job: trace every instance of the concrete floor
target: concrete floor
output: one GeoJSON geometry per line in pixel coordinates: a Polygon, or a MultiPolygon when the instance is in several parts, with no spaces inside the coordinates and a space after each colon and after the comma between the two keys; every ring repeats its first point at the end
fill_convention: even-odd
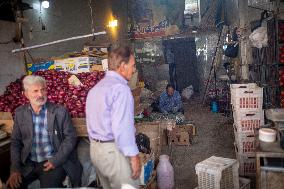
{"type": "MultiPolygon", "coordinates": [[[[195,167],[196,163],[200,162],[212,156],[213,155],[221,157],[231,158],[235,159],[234,145],[233,144],[234,140],[233,129],[232,124],[229,119],[219,114],[214,113],[210,112],[209,107],[202,107],[199,99],[193,98],[188,102],[184,103],[185,113],[185,117],[190,120],[193,120],[197,129],[197,135],[193,139],[193,144],[190,146],[172,146],[172,150],[171,161],[173,165],[175,173],[175,189],[192,189],[198,186],[197,180],[197,176],[195,172],[195,167]]],[[[170,148],[166,147],[162,149],[163,153],[170,155],[170,148]]]]}

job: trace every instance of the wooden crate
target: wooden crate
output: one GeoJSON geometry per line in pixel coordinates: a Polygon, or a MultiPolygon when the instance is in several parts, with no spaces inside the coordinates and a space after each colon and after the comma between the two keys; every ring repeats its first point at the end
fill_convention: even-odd
{"type": "Polygon", "coordinates": [[[88,135],[86,123],[86,119],[84,118],[72,118],[72,122],[74,127],[75,127],[77,134],[77,136],[82,137],[88,137],[88,135]]]}
{"type": "Polygon", "coordinates": [[[283,189],[284,187],[284,172],[280,172],[272,171],[261,170],[261,176],[260,183],[261,181],[260,188],[263,189],[283,189]]]}
{"type": "Polygon", "coordinates": [[[166,140],[164,133],[164,130],[166,130],[167,125],[160,121],[155,121],[153,122],[144,122],[138,123],[135,125],[136,129],[136,134],[141,133],[142,133],[148,136],[150,140],[150,144],[151,150],[154,154],[154,158],[157,160],[158,159],[160,154],[161,154],[161,150],[163,142],[163,140],[166,140]]]}
{"type": "MultiPolygon", "coordinates": [[[[0,125],[2,125],[1,129],[9,134],[13,133],[12,132],[14,122],[13,119],[12,114],[9,112],[0,112],[0,125]]],[[[81,137],[88,137],[88,135],[86,125],[86,119],[84,118],[72,118],[72,122],[77,132],[77,135],[81,137]]]]}

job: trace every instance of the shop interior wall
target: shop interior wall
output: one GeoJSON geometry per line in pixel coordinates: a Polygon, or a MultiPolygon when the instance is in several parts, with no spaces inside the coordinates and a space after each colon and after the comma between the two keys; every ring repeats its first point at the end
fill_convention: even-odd
{"type": "MultiPolygon", "coordinates": [[[[76,36],[90,34],[92,31],[91,22],[91,15],[90,11],[89,0],[72,0],[50,1],[50,8],[39,10],[39,1],[33,0],[25,0],[24,2],[28,3],[35,8],[24,11],[24,17],[28,20],[23,23],[23,33],[25,46],[31,46],[76,36]],[[44,24],[45,30],[41,29],[44,24]]],[[[48,59],[55,56],[59,56],[69,52],[80,51],[83,49],[84,44],[97,45],[103,45],[107,46],[111,43],[115,45],[115,46],[129,42],[126,40],[127,36],[127,4],[122,0],[113,1],[109,0],[102,1],[98,0],[92,0],[91,3],[94,20],[93,18],[94,31],[97,32],[107,29],[109,35],[97,36],[94,41],[92,37],[65,42],[58,44],[30,50],[28,51],[35,61],[42,59],[48,59]],[[119,23],[119,27],[115,30],[111,32],[106,26],[111,15],[115,15],[119,23]]],[[[24,74],[24,68],[23,53],[12,54],[11,50],[20,47],[19,43],[12,43],[1,45],[1,53],[0,66],[2,67],[0,73],[0,94],[4,92],[4,87],[20,75],[24,74]]],[[[12,22],[7,22],[1,21],[0,33],[1,41],[11,40],[15,35],[14,31],[15,31],[16,24],[12,22]]],[[[32,62],[32,60],[28,57],[28,62],[32,62]]]]}
{"type": "Polygon", "coordinates": [[[136,40],[134,44],[137,67],[141,78],[145,83],[147,87],[152,90],[159,90],[160,83],[165,81],[170,82],[169,69],[169,65],[165,59],[165,53],[169,48],[174,54],[174,59],[176,67],[176,78],[177,90],[181,91],[185,88],[191,85],[193,86],[195,91],[198,92],[200,84],[199,81],[199,76],[196,71],[197,71],[196,48],[194,38],[188,38],[164,39],[140,40],[136,40]]]}
{"type": "MultiPolygon", "coordinates": [[[[57,56],[67,52],[79,51],[83,49],[84,44],[101,45],[108,45],[111,43],[123,43],[125,40],[125,29],[127,25],[125,21],[126,4],[121,0],[116,1],[106,0],[105,1],[93,0],[92,1],[86,0],[76,1],[78,0],[63,0],[59,1],[51,1],[49,9],[43,9],[41,13],[37,10],[34,9],[25,11],[25,16],[30,20],[24,24],[24,35],[27,46],[44,43],[47,42],[81,35],[90,34],[93,26],[95,32],[98,32],[106,30],[109,34],[95,37],[95,41],[93,38],[87,38],[75,40],[41,48],[42,49],[31,50],[32,55],[42,57],[57,56]],[[119,23],[119,28],[113,31],[107,28],[107,24],[111,17],[111,15],[115,16],[119,23]],[[42,25],[39,21],[39,15],[47,29],[42,31],[42,25]],[[33,27],[32,38],[30,38],[30,28],[33,27]],[[93,18],[93,22],[92,24],[90,2],[91,3],[93,18]]],[[[29,0],[30,4],[38,1],[29,0]]]]}
{"type": "Polygon", "coordinates": [[[163,46],[162,41],[161,39],[146,39],[144,40],[136,40],[133,44],[135,50],[136,66],[138,70],[140,79],[144,81],[146,85],[149,89],[154,91],[157,90],[158,84],[161,81],[169,81],[169,68],[168,64],[166,64],[164,56],[164,50],[163,46]]]}
{"type": "Polygon", "coordinates": [[[13,22],[0,21],[0,94],[3,94],[4,91],[6,86],[7,85],[11,82],[22,76],[25,72],[25,67],[23,63],[23,57],[21,53],[19,54],[13,54],[12,55],[11,50],[16,47],[19,46],[14,43],[10,43],[6,44],[4,43],[10,41],[14,37],[15,25],[13,22]]]}
{"type": "MultiPolygon", "coordinates": [[[[201,82],[200,90],[203,94],[204,91],[206,82],[207,82],[212,62],[213,56],[214,58],[214,53],[218,39],[218,35],[217,31],[211,30],[213,31],[206,31],[206,33],[201,33],[196,36],[197,55],[198,65],[198,74],[200,77],[201,82]]],[[[238,0],[227,0],[224,7],[226,12],[227,17],[223,18],[231,29],[237,26],[238,28],[240,21],[240,14],[242,14],[239,9],[239,5],[238,0]]],[[[258,9],[248,8],[249,16],[246,21],[248,30],[250,28],[249,23],[255,20],[260,19],[260,15],[261,11],[257,10],[258,9]]],[[[226,73],[222,65],[222,64],[229,59],[225,57],[219,57],[220,59],[217,73],[217,77],[226,73]]],[[[212,19],[215,19],[215,15],[213,15],[212,19]]],[[[208,85],[211,86],[213,85],[208,85]]],[[[210,86],[209,89],[210,91],[210,86]]]]}

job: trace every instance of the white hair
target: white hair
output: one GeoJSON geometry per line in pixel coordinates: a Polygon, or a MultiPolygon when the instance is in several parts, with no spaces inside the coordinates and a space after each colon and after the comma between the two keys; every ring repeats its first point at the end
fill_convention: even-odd
{"type": "Polygon", "coordinates": [[[44,78],[40,76],[33,75],[30,75],[26,76],[23,80],[23,87],[25,91],[28,90],[28,87],[35,84],[41,84],[42,86],[46,86],[46,82],[44,78]]]}

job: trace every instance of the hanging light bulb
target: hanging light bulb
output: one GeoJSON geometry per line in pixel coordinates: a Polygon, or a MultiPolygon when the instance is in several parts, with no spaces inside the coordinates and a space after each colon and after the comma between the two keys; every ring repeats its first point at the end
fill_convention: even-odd
{"type": "Polygon", "coordinates": [[[114,19],[115,20],[110,20],[108,26],[109,27],[114,28],[118,26],[118,20],[114,19]]]}
{"type": "Polygon", "coordinates": [[[42,2],[42,7],[46,9],[49,8],[49,1],[45,0],[43,1],[42,2]]]}

